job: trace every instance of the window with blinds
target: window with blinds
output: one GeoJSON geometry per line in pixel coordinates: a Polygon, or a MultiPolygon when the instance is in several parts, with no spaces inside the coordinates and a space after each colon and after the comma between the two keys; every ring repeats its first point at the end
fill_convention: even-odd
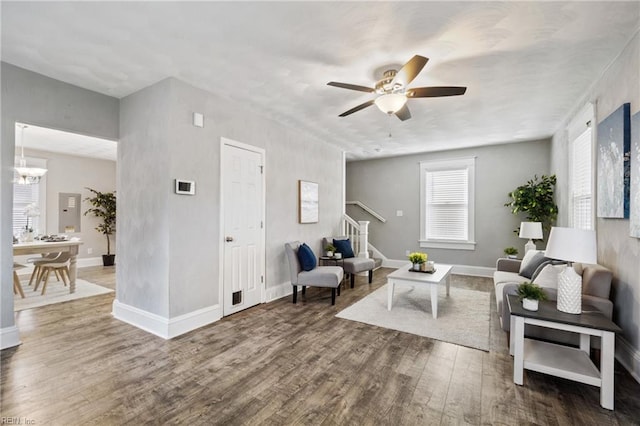
{"type": "Polygon", "coordinates": [[[473,194],[474,184],[474,174],[475,158],[467,159],[426,162],[421,163],[421,247],[468,249],[474,249],[473,216],[474,198],[473,194]]]}
{"type": "Polygon", "coordinates": [[[592,187],[593,183],[592,150],[592,132],[590,127],[586,127],[588,128],[572,141],[570,141],[570,183],[569,191],[570,195],[571,227],[590,230],[594,229],[593,218],[593,194],[592,187]]]}
{"type": "Polygon", "coordinates": [[[37,223],[34,224],[34,219],[36,222],[39,218],[29,218],[26,214],[26,207],[33,202],[39,205],[40,184],[31,184],[27,185],[14,183],[13,188],[14,186],[13,205],[13,234],[16,236],[20,235],[27,227],[27,218],[30,227],[37,230],[37,223]]]}

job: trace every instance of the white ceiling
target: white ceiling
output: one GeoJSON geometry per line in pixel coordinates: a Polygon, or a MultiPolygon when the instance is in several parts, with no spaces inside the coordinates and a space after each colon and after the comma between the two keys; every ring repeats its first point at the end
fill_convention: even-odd
{"type": "Polygon", "coordinates": [[[2,60],[70,83],[116,97],[126,96],[171,75],[219,96],[245,104],[247,108],[345,149],[350,160],[544,138],[554,133],[611,61],[620,53],[640,25],[640,2],[278,2],[37,2],[2,2],[2,60]],[[371,86],[388,64],[403,64],[417,53],[431,59],[410,86],[451,85],[468,86],[465,96],[408,100],[413,118],[404,122],[386,116],[373,106],[342,119],[337,115],[372,98],[371,94],[326,86],[329,80],[371,86]]]}
{"type": "Polygon", "coordinates": [[[15,133],[16,137],[16,156],[20,155],[20,147],[28,148],[37,150],[61,153],[84,157],[115,161],[117,160],[117,142],[115,141],[93,137],[47,128],[27,124],[23,132],[21,126],[26,125],[22,123],[16,123],[15,133]]]}

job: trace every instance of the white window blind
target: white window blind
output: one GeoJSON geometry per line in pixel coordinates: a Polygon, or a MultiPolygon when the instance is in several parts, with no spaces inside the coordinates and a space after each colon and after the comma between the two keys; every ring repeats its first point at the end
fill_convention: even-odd
{"type": "Polygon", "coordinates": [[[577,138],[570,142],[570,180],[571,226],[575,228],[593,230],[593,225],[592,163],[592,132],[590,127],[577,137],[577,138]]]}
{"type": "Polygon", "coordinates": [[[468,174],[466,168],[454,170],[432,171],[426,171],[426,192],[427,204],[426,209],[427,239],[468,240],[468,174]]]}
{"type": "Polygon", "coordinates": [[[425,162],[421,163],[421,247],[464,249],[474,249],[474,180],[475,158],[467,158],[466,159],[425,162]]]}

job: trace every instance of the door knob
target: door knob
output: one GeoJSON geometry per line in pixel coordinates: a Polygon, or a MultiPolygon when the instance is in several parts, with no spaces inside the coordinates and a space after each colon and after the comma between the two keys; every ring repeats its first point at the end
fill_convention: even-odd
{"type": "Polygon", "coordinates": [[[225,238],[226,242],[232,242],[234,240],[233,237],[228,236],[225,238]]]}

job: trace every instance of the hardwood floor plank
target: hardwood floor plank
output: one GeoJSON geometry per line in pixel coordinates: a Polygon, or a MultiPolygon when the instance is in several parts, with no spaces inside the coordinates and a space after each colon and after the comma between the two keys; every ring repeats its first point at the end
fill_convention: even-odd
{"type": "MultiPolygon", "coordinates": [[[[506,334],[500,329],[492,296],[490,353],[335,317],[337,313],[384,285],[390,269],[379,269],[370,285],[365,277],[357,277],[355,289],[344,288],[334,307],[329,304],[329,292],[311,289],[294,306],[289,297],[252,308],[168,341],[112,318],[113,293],[17,312],[16,317],[23,345],[0,352],[0,415],[31,418],[38,424],[69,425],[175,424],[274,425],[299,424],[343,425],[532,424],[558,425],[575,424],[638,424],[640,385],[616,364],[615,391],[616,411],[601,409],[598,388],[526,371],[524,387],[513,384],[513,359],[508,354],[506,334]]],[[[79,268],[79,278],[115,288],[114,268],[79,268]]],[[[453,276],[451,285],[485,291],[491,288],[491,279],[453,276]]]]}

